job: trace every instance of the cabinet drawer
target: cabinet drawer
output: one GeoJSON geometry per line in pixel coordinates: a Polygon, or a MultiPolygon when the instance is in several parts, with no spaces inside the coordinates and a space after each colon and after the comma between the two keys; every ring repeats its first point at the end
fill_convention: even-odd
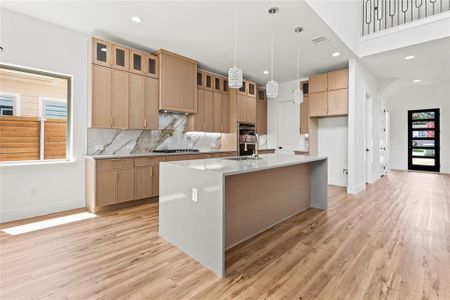
{"type": "Polygon", "coordinates": [[[215,158],[219,158],[221,157],[221,153],[204,153],[206,154],[202,154],[201,157],[202,159],[215,158]]]}
{"type": "Polygon", "coordinates": [[[237,152],[233,151],[229,151],[231,152],[224,152],[220,155],[223,157],[230,157],[237,156],[237,152]]]}
{"type": "Polygon", "coordinates": [[[160,161],[165,161],[165,157],[163,156],[159,157],[147,157],[135,158],[134,161],[134,166],[149,166],[158,165],[160,161]]]}
{"type": "Polygon", "coordinates": [[[133,159],[131,158],[126,158],[122,159],[111,159],[97,160],[96,163],[96,169],[99,170],[105,170],[117,168],[129,168],[133,167],[133,159]]]}
{"type": "Polygon", "coordinates": [[[171,155],[166,157],[166,161],[173,161],[190,160],[201,159],[202,157],[202,155],[200,154],[188,154],[184,155],[171,155]]]}

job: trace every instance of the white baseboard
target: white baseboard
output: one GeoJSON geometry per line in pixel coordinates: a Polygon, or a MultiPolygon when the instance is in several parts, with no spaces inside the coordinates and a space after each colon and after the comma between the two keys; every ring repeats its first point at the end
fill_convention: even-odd
{"type": "Polygon", "coordinates": [[[345,187],[347,187],[347,182],[346,178],[329,178],[328,180],[328,184],[331,185],[345,187]]]}
{"type": "Polygon", "coordinates": [[[81,199],[74,199],[67,201],[60,201],[50,202],[38,205],[31,206],[18,208],[17,209],[3,210],[0,211],[0,223],[8,222],[13,221],[40,216],[48,214],[60,212],[73,209],[81,208],[85,207],[85,198],[81,199]]]}

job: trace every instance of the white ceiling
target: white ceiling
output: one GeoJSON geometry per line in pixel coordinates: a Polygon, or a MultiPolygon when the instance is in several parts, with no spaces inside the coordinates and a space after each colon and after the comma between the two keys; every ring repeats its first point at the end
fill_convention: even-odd
{"type": "Polygon", "coordinates": [[[386,90],[384,92],[386,96],[393,94],[401,89],[436,84],[450,84],[450,37],[441,39],[389,51],[361,58],[361,62],[373,75],[377,77],[386,90]],[[404,57],[414,54],[415,58],[410,60],[405,60],[404,57]],[[413,83],[417,79],[421,79],[420,83],[413,83]]]}
{"type": "Polygon", "coordinates": [[[146,50],[152,50],[163,48],[199,60],[200,67],[224,74],[233,63],[233,33],[234,7],[238,9],[238,66],[244,68],[244,77],[252,79],[263,85],[271,75],[263,75],[263,71],[270,68],[270,43],[271,17],[267,12],[268,8],[275,5],[281,10],[275,16],[275,42],[274,79],[282,82],[296,79],[296,50],[299,42],[301,46],[301,58],[300,77],[305,77],[312,73],[334,69],[346,66],[349,58],[353,58],[354,54],[344,44],[304,1],[164,1],[1,1],[1,7],[41,19],[92,35],[109,39],[146,50]],[[331,42],[316,47],[310,40],[324,34],[331,42]],[[131,16],[138,16],[144,19],[142,23],[137,24],[130,21],[131,16]],[[302,34],[296,34],[293,29],[298,26],[306,28],[302,34]],[[336,58],[330,55],[337,50],[342,55],[336,58]]]}

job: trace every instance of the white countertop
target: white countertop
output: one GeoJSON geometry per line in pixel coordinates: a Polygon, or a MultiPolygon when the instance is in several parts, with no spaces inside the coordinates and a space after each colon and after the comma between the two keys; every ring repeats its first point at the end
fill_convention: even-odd
{"type": "Polygon", "coordinates": [[[168,162],[162,162],[162,164],[170,164],[198,170],[202,170],[220,173],[224,175],[231,175],[263,170],[267,169],[283,167],[292,165],[303,164],[321,160],[326,160],[327,157],[314,156],[287,154],[280,154],[263,154],[259,156],[263,159],[255,160],[231,160],[228,158],[218,158],[180,161],[168,162]]]}

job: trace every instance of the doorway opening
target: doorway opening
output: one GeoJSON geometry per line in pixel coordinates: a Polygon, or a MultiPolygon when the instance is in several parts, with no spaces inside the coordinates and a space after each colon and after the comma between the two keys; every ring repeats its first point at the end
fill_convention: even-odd
{"type": "Polygon", "coordinates": [[[425,109],[421,110],[414,110],[408,111],[408,170],[414,170],[432,171],[439,172],[440,170],[440,116],[439,109],[425,109]]]}

